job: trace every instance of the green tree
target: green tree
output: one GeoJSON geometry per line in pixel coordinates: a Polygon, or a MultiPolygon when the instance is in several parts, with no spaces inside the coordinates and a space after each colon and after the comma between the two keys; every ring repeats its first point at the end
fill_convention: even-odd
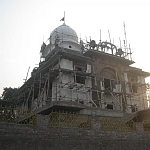
{"type": "Polygon", "coordinates": [[[11,100],[12,95],[18,90],[18,88],[14,88],[8,87],[10,88],[5,87],[4,89],[3,87],[2,100],[11,100]]]}

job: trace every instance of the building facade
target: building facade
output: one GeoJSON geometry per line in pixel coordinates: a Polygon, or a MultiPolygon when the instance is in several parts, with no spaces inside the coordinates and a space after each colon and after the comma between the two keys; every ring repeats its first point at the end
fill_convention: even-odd
{"type": "Polygon", "coordinates": [[[149,76],[150,74],[139,69],[131,66],[134,62],[131,57],[131,49],[126,47],[124,48],[115,46],[115,45],[109,42],[104,42],[100,41],[97,45],[93,39],[88,42],[84,42],[78,38],[75,31],[64,23],[64,24],[54,29],[50,36],[48,44],[43,43],[41,47],[41,60],[38,67],[33,69],[31,76],[13,96],[16,106],[35,111],[38,113],[48,114],[52,111],[73,111],[79,113],[92,113],[96,111],[97,114],[106,114],[102,113],[105,110],[107,116],[107,112],[129,113],[132,113],[138,111],[143,110],[148,108],[148,99],[146,91],[150,88],[145,82],[145,78],[149,76]]]}

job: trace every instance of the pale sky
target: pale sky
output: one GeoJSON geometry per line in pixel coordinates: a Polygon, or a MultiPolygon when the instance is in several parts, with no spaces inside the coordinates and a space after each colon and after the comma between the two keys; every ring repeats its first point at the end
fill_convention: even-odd
{"type": "MultiPolygon", "coordinates": [[[[140,68],[145,71],[150,72],[150,59],[149,61],[150,53],[149,41],[150,39],[150,0],[82,0],[0,0],[0,96],[3,90],[3,87],[20,87],[23,83],[27,73],[28,68],[30,67],[30,70],[28,78],[30,77],[30,73],[34,67],[36,67],[40,60],[40,48],[44,38],[44,42],[48,39],[50,34],[55,28],[63,23],[59,21],[63,16],[65,11],[66,24],[73,28],[77,33],[79,38],[85,39],[85,35],[89,41],[90,35],[92,40],[96,40],[98,42],[100,37],[99,33],[101,28],[102,38],[103,41],[109,41],[108,29],[110,33],[111,39],[114,39],[114,44],[119,47],[119,37],[121,38],[123,47],[124,33],[123,22],[125,22],[126,28],[127,40],[128,44],[130,43],[133,54],[133,59],[136,63],[135,62],[134,66],[140,68]]],[[[146,80],[150,83],[150,78],[146,80]]]]}

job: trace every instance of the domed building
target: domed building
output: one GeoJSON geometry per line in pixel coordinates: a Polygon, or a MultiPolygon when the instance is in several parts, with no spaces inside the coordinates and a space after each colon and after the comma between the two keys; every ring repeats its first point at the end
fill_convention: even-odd
{"type": "Polygon", "coordinates": [[[64,23],[63,24],[59,26],[53,30],[50,36],[50,40],[49,38],[50,43],[48,44],[42,52],[42,57],[44,58],[57,46],[68,49],[73,50],[80,52],[81,52],[81,47],[78,43],[78,38],[77,34],[72,28],[68,26],[64,23]]]}
{"type": "Polygon", "coordinates": [[[48,44],[43,43],[41,50],[41,58],[44,58],[44,61],[40,61],[39,67],[33,69],[32,75],[19,90],[15,93],[13,98],[17,105],[23,108],[29,109],[37,113],[44,114],[48,114],[54,111],[67,111],[82,114],[105,116],[123,117],[130,114],[132,119],[132,113],[148,108],[145,78],[149,76],[150,74],[139,69],[129,66],[134,63],[131,57],[131,53],[130,49],[127,51],[120,47],[119,48],[110,42],[102,42],[96,43],[93,39],[88,42],[79,41],[77,34],[73,29],[64,23],[63,24],[54,29],[50,35],[48,44]]]}

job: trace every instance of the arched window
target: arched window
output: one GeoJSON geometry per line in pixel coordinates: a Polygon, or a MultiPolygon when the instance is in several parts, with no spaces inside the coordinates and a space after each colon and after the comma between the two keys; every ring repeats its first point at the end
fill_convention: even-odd
{"type": "Polygon", "coordinates": [[[102,70],[100,74],[100,76],[102,76],[109,79],[116,79],[116,75],[114,70],[110,68],[106,68],[102,69],[102,70]]]}

